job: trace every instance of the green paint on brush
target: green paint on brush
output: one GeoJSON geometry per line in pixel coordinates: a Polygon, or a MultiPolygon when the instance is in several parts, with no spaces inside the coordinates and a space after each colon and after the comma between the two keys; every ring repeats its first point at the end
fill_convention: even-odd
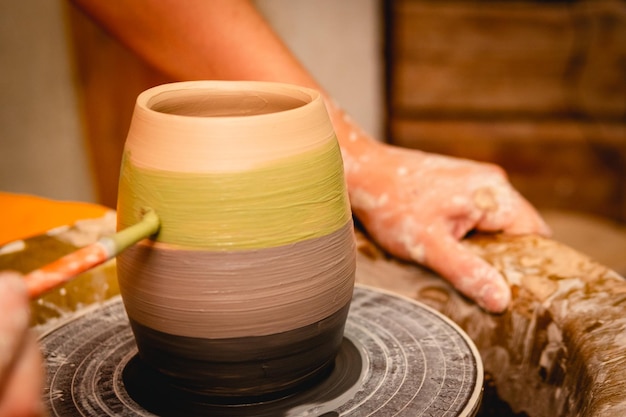
{"type": "Polygon", "coordinates": [[[328,235],[352,220],[344,178],[340,151],[336,141],[330,141],[318,148],[259,168],[234,173],[183,173],[141,168],[132,164],[130,155],[124,156],[118,203],[118,228],[121,229],[137,222],[143,207],[152,207],[160,217],[161,228],[156,241],[187,247],[230,250],[274,247],[328,235]]]}
{"type": "Polygon", "coordinates": [[[136,223],[119,231],[112,236],[108,237],[112,242],[116,253],[119,253],[141,240],[147,238],[156,234],[160,227],[160,222],[159,218],[153,209],[149,208],[140,211],[140,220],[136,223]]]}

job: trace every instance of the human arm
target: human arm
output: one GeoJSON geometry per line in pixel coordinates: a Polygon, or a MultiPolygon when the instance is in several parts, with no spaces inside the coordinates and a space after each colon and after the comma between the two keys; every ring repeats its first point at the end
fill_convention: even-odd
{"type": "Polygon", "coordinates": [[[511,233],[545,233],[547,229],[533,208],[512,189],[501,170],[489,165],[394,147],[376,141],[360,129],[323,90],[290,52],[249,2],[244,0],[185,0],[140,0],[121,2],[94,0],[73,0],[113,34],[156,68],[176,79],[266,80],[293,83],[315,88],[323,92],[343,153],[347,181],[353,210],[373,239],[394,255],[422,263],[439,272],[463,292],[491,311],[503,311],[510,297],[508,286],[497,272],[483,261],[465,250],[458,242],[470,229],[499,230],[511,233]],[[490,194],[498,205],[484,203],[490,194]],[[496,287],[490,290],[486,283],[496,287]]]}
{"type": "Polygon", "coordinates": [[[34,336],[29,329],[29,305],[26,288],[19,274],[0,272],[0,307],[3,311],[0,315],[0,417],[32,417],[45,415],[41,398],[41,390],[43,382],[43,370],[41,356],[34,336]]]}

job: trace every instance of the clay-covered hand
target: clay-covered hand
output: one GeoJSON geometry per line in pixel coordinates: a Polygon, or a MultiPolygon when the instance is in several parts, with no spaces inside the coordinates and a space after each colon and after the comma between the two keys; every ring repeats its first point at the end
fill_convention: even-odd
{"type": "Polygon", "coordinates": [[[44,412],[41,397],[41,391],[43,380],[43,371],[41,357],[34,335],[29,331],[29,305],[26,288],[19,274],[0,272],[0,416],[4,417],[21,416],[44,416],[44,412]]]}
{"type": "Polygon", "coordinates": [[[503,312],[510,302],[510,288],[497,270],[463,246],[460,241],[470,230],[497,231],[513,234],[533,233],[547,235],[550,231],[537,212],[510,184],[503,170],[499,166],[380,144],[366,153],[345,157],[346,170],[350,185],[350,198],[353,210],[372,238],[393,255],[420,263],[439,273],[460,291],[490,312],[503,312]]]}

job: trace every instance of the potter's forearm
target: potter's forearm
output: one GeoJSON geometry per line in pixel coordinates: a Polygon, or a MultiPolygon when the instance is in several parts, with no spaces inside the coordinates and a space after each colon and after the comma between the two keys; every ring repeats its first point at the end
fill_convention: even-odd
{"type": "MultiPolygon", "coordinates": [[[[200,79],[251,80],[265,80],[297,84],[323,91],[321,87],[297,60],[249,1],[243,0],[138,0],[123,2],[114,2],[102,0],[72,0],[82,9],[154,67],[178,80],[200,79]]],[[[365,153],[372,152],[379,144],[364,132],[335,104],[327,93],[323,92],[345,159],[349,187],[359,180],[358,172],[349,168],[365,153]]]]}
{"type": "Polygon", "coordinates": [[[249,0],[137,0],[121,2],[112,2],[104,0],[71,0],[122,42],[156,68],[178,80],[205,79],[278,81],[315,87],[314,80],[296,59],[255,8],[249,0]]]}

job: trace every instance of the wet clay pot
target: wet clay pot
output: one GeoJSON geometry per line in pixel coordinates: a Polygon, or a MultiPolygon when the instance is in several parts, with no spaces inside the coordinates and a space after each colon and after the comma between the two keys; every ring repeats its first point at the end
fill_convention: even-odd
{"type": "Polygon", "coordinates": [[[135,224],[148,207],[154,209],[162,222],[159,233],[127,250],[117,260],[121,293],[142,360],[186,391],[221,397],[257,396],[291,391],[327,372],[341,343],[354,284],[355,248],[351,215],[344,179],[340,150],[320,93],[293,85],[259,82],[198,81],[163,85],[145,91],[138,97],[125,147],[119,188],[118,229],[135,224]]]}

